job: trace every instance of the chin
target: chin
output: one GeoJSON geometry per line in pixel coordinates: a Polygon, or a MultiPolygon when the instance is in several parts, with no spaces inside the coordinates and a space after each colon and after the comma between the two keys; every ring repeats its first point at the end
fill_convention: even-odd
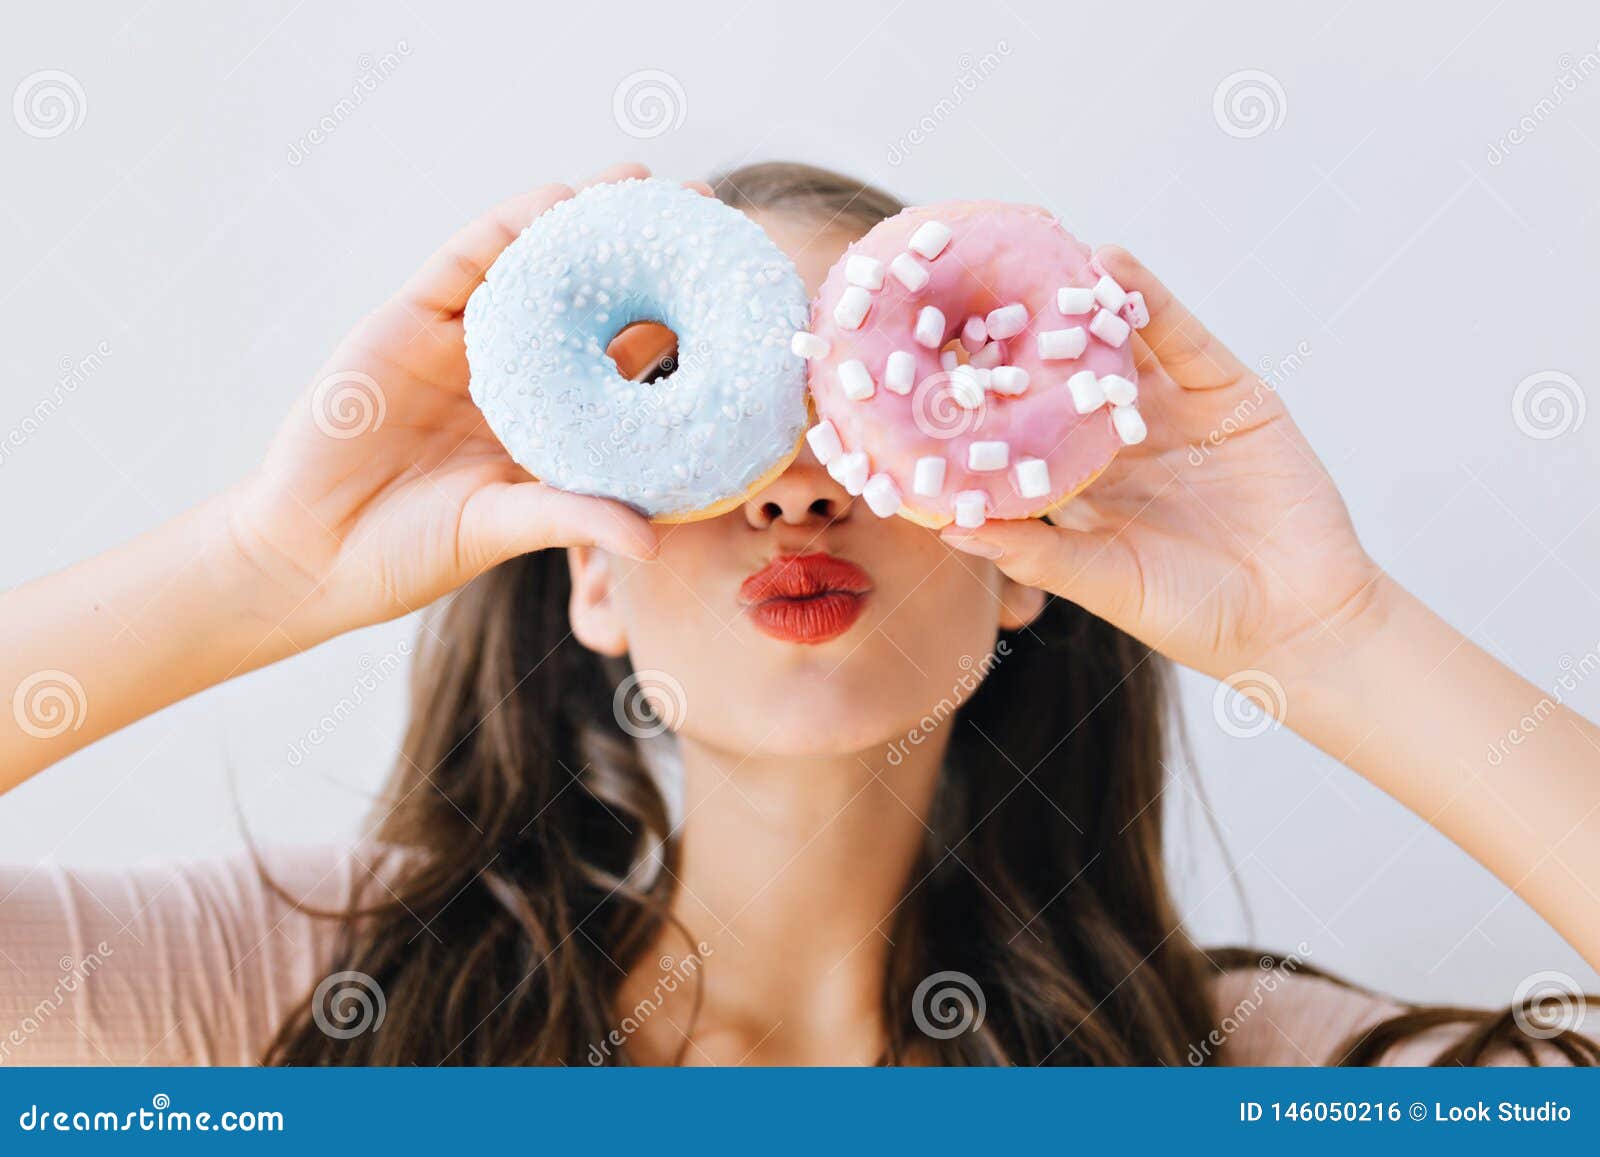
{"type": "Polygon", "coordinates": [[[715,733],[702,732],[693,738],[738,755],[786,758],[827,758],[860,753],[870,768],[878,768],[884,753],[912,727],[920,710],[914,706],[887,701],[882,678],[870,683],[847,677],[843,668],[825,681],[819,675],[793,680],[780,680],[752,696],[749,687],[730,688],[721,700],[733,710],[718,721],[715,733]]]}

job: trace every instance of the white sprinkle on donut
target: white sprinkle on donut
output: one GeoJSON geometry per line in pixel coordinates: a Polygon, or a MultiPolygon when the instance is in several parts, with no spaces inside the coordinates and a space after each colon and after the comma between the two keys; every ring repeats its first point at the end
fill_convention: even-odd
{"type": "Polygon", "coordinates": [[[909,253],[901,253],[890,261],[889,273],[909,291],[914,293],[919,291],[927,285],[930,279],[930,273],[909,253]]]}
{"type": "Polygon", "coordinates": [[[1101,377],[1099,383],[1104,393],[1105,399],[1114,406],[1126,406],[1134,404],[1137,397],[1137,388],[1134,382],[1118,374],[1109,374],[1101,377]]]}
{"type": "Polygon", "coordinates": [[[1114,278],[1107,274],[1099,279],[1093,289],[1094,299],[1107,309],[1114,312],[1121,309],[1127,298],[1127,293],[1114,278]]]}
{"type": "Polygon", "coordinates": [[[1016,336],[1026,328],[1029,319],[1026,307],[1020,303],[1012,303],[989,312],[985,320],[989,336],[996,339],[1005,339],[1016,336]]]}
{"type": "Polygon", "coordinates": [[[843,445],[836,428],[831,421],[825,419],[809,430],[806,435],[807,442],[820,463],[826,466],[843,454],[843,445]]]}
{"type": "Polygon", "coordinates": [[[1066,360],[1076,358],[1082,354],[1087,346],[1087,336],[1083,327],[1074,327],[1040,332],[1037,336],[1037,352],[1041,360],[1066,360]]]}
{"type": "Polygon", "coordinates": [[[883,263],[877,259],[863,254],[852,254],[846,258],[845,272],[846,280],[850,284],[874,291],[882,288],[884,276],[883,263]]]}
{"type": "Polygon", "coordinates": [[[977,409],[982,405],[985,391],[978,371],[969,365],[958,365],[949,372],[949,393],[962,409],[973,410],[977,409]]]}
{"type": "Polygon", "coordinates": [[[963,528],[974,529],[982,526],[987,516],[988,502],[987,494],[982,491],[969,490],[958,492],[954,502],[955,511],[954,520],[956,525],[963,528]]]}
{"type": "Polygon", "coordinates": [[[1051,486],[1048,465],[1045,460],[1037,458],[1023,458],[1016,463],[1015,474],[1018,493],[1024,498],[1041,498],[1051,493],[1051,486]]]}
{"type": "Polygon", "coordinates": [[[1086,414],[1098,409],[1106,403],[1106,397],[1099,380],[1092,371],[1082,370],[1070,376],[1067,383],[1077,413],[1086,414]]]}
{"type": "Polygon", "coordinates": [[[900,508],[902,504],[901,494],[893,479],[886,473],[877,473],[870,477],[863,488],[862,496],[871,511],[880,518],[886,518],[895,514],[900,508]]]}
{"type": "Polygon", "coordinates": [[[918,344],[930,349],[936,349],[944,343],[945,319],[943,313],[937,307],[927,306],[919,310],[914,329],[914,337],[918,344]]]}
{"type": "Polygon", "coordinates": [[[969,445],[968,460],[968,469],[975,472],[983,472],[1004,470],[1009,463],[1009,444],[1003,441],[975,441],[969,445]]]}
{"type": "Polygon", "coordinates": [[[914,467],[913,492],[919,496],[930,497],[937,497],[943,489],[946,470],[946,462],[944,458],[935,456],[925,456],[917,459],[914,467]]]}
{"type": "Polygon", "coordinates": [[[840,364],[836,370],[841,391],[851,401],[863,401],[871,397],[875,391],[875,384],[864,363],[858,359],[850,359],[840,364]]]}
{"type": "Polygon", "coordinates": [[[952,237],[952,231],[949,226],[937,221],[927,221],[917,228],[908,242],[908,248],[928,260],[936,259],[944,250],[952,237]]]}
{"type": "Polygon", "coordinates": [[[833,310],[833,320],[842,328],[848,330],[859,329],[871,308],[871,295],[867,290],[859,286],[848,286],[841,295],[833,310]]]}
{"type": "Polygon", "coordinates": [[[1114,347],[1121,347],[1127,339],[1131,330],[1130,324],[1108,308],[1099,310],[1090,321],[1089,330],[1099,339],[1114,347]]]}
{"type": "Polygon", "coordinates": [[[1127,294],[1127,301],[1119,312],[1122,317],[1135,329],[1141,329],[1148,324],[1150,317],[1143,294],[1138,291],[1133,291],[1127,294]]]}
{"type": "Polygon", "coordinates": [[[1025,392],[1029,383],[1029,376],[1026,370],[1013,366],[998,366],[991,369],[990,387],[995,393],[1007,396],[1018,396],[1025,392]]]}
{"type": "Polygon", "coordinates": [[[868,455],[863,451],[856,450],[842,455],[829,464],[827,468],[830,475],[852,496],[860,495],[866,483],[870,470],[868,455]]]}
{"type": "Polygon", "coordinates": [[[1095,302],[1094,290],[1090,288],[1070,287],[1060,287],[1057,292],[1057,307],[1059,312],[1066,316],[1086,315],[1093,310],[1095,302]]]}
{"type": "Polygon", "coordinates": [[[1147,427],[1138,409],[1132,405],[1114,407],[1112,411],[1113,426],[1124,444],[1132,445],[1142,442],[1147,434],[1147,427]]]}
{"type": "Polygon", "coordinates": [[[969,317],[963,326],[961,333],[961,340],[969,355],[974,354],[983,348],[989,337],[984,318],[978,315],[974,315],[969,317]]]}
{"type": "Polygon", "coordinates": [[[797,331],[791,339],[790,349],[796,355],[809,361],[826,357],[830,351],[831,347],[828,341],[807,331],[797,331]]]}
{"type": "Polygon", "coordinates": [[[914,384],[915,368],[915,359],[911,353],[901,350],[895,350],[888,355],[882,382],[885,388],[902,395],[909,394],[914,384]]]}

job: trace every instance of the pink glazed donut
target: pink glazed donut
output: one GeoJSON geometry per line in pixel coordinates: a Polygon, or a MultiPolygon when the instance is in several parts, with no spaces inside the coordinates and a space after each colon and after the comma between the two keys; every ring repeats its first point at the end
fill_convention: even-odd
{"type": "Polygon", "coordinates": [[[819,420],[807,434],[808,443],[833,477],[883,518],[895,513],[929,527],[1041,516],[1070,499],[1104,470],[1122,446],[1144,440],[1129,332],[1149,320],[1143,299],[1094,267],[1089,250],[1042,208],[991,202],[951,202],[909,209],[877,225],[834,265],[812,307],[811,329],[794,335],[793,351],[810,360],[809,385],[819,420]]]}

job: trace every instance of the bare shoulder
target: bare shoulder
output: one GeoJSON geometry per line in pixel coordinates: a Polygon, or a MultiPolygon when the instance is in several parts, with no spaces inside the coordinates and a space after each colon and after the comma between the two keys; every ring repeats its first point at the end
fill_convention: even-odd
{"type": "Polygon", "coordinates": [[[1510,1008],[1483,1009],[1412,1005],[1377,994],[1324,974],[1295,967],[1291,960],[1264,960],[1258,965],[1227,970],[1211,981],[1215,1021],[1210,1035],[1191,1050],[1192,1064],[1216,1063],[1235,1066],[1303,1066],[1348,1065],[1421,1066],[1443,1064],[1506,1066],[1531,1065],[1567,1065],[1600,1058],[1600,1048],[1590,1037],[1547,1032],[1510,1008]]]}

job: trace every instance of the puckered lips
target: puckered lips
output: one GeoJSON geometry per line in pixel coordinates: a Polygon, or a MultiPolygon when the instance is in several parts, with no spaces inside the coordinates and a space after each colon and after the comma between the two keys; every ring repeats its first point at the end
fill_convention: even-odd
{"type": "Polygon", "coordinates": [[[860,617],[873,584],[869,575],[860,566],[825,552],[796,555],[780,555],[742,582],[739,597],[753,623],[766,634],[781,641],[809,645],[825,643],[846,633],[860,617]]]}

